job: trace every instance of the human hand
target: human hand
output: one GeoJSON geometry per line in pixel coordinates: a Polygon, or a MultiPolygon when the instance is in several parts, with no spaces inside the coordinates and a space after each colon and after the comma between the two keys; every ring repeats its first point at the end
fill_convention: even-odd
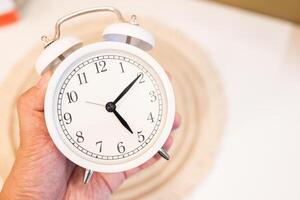
{"type": "MultiPolygon", "coordinates": [[[[52,73],[47,71],[42,77],[38,84],[31,88],[20,97],[17,105],[19,118],[20,130],[20,145],[16,155],[16,159],[12,169],[6,181],[0,194],[0,199],[44,199],[42,200],[53,199],[109,199],[114,191],[116,191],[123,182],[129,177],[156,162],[161,157],[157,155],[144,164],[138,167],[122,173],[95,173],[88,184],[84,185],[83,182],[84,169],[74,164],[61,154],[52,141],[47,130],[44,117],[44,102],[47,85],[52,73]]],[[[176,113],[172,131],[176,129],[180,126],[180,117],[178,113],[176,113]]],[[[172,143],[172,133],[164,145],[164,149],[168,149],[172,143]]]]}

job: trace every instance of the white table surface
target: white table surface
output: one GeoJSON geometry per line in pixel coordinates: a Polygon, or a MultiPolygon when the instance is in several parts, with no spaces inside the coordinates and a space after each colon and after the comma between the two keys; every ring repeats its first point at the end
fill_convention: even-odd
{"type": "Polygon", "coordinates": [[[205,1],[181,0],[174,1],[168,0],[154,0],[150,1],[142,0],[112,1],[104,0],[100,1],[92,0],[32,0],[23,10],[23,19],[17,24],[0,29],[0,56],[1,60],[0,73],[0,82],[4,79],[8,71],[17,60],[24,56],[31,47],[38,42],[41,34],[50,32],[57,17],[80,8],[96,5],[113,5],[124,11],[150,16],[180,30],[188,35],[206,51],[215,65],[224,83],[224,87],[228,102],[229,111],[228,120],[223,141],[212,172],[193,194],[185,199],[194,200],[198,199],[209,200],[218,199],[235,200],[265,200],[300,199],[300,122],[300,52],[300,27],[288,22],[205,1]]]}

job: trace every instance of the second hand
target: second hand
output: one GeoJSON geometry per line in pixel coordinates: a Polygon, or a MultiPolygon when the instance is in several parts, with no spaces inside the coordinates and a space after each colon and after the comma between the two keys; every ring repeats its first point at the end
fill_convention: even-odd
{"type": "Polygon", "coordinates": [[[104,106],[106,105],[102,104],[96,103],[88,101],[86,101],[86,103],[96,105],[105,107],[104,106]]]}

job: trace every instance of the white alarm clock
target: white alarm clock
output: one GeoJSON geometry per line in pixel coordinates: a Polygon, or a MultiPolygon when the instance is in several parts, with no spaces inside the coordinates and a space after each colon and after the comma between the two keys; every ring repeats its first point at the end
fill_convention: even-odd
{"type": "Polygon", "coordinates": [[[45,36],[41,37],[45,43],[45,49],[36,62],[36,69],[41,75],[49,70],[54,70],[47,89],[45,100],[45,120],[50,135],[55,145],[69,160],[82,167],[87,169],[84,178],[85,183],[89,181],[93,171],[110,173],[128,170],[143,164],[157,153],[168,160],[169,156],[162,146],[166,141],[171,130],[175,114],[175,103],[173,91],[169,80],[164,70],[145,50],[149,50],[154,47],[154,40],[151,34],[143,29],[137,23],[134,15],[129,22],[125,21],[121,14],[117,9],[110,7],[96,7],[79,11],[66,16],[58,20],[55,27],[55,34],[52,40],[48,40],[45,36]],[[60,38],[60,27],[63,22],[83,14],[100,11],[110,11],[116,14],[121,23],[112,24],[103,31],[103,41],[83,46],[79,39],[72,37],[60,38]]]}

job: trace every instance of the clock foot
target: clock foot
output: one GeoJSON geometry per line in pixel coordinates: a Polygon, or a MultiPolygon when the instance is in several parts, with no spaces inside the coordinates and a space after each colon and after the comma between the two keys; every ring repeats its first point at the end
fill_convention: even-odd
{"type": "Polygon", "coordinates": [[[161,148],[158,152],[159,155],[165,159],[168,160],[170,159],[170,157],[166,150],[163,148],[161,148]]]}
{"type": "Polygon", "coordinates": [[[85,170],[84,179],[83,180],[84,184],[87,184],[91,178],[93,174],[93,171],[88,169],[85,170]]]}

